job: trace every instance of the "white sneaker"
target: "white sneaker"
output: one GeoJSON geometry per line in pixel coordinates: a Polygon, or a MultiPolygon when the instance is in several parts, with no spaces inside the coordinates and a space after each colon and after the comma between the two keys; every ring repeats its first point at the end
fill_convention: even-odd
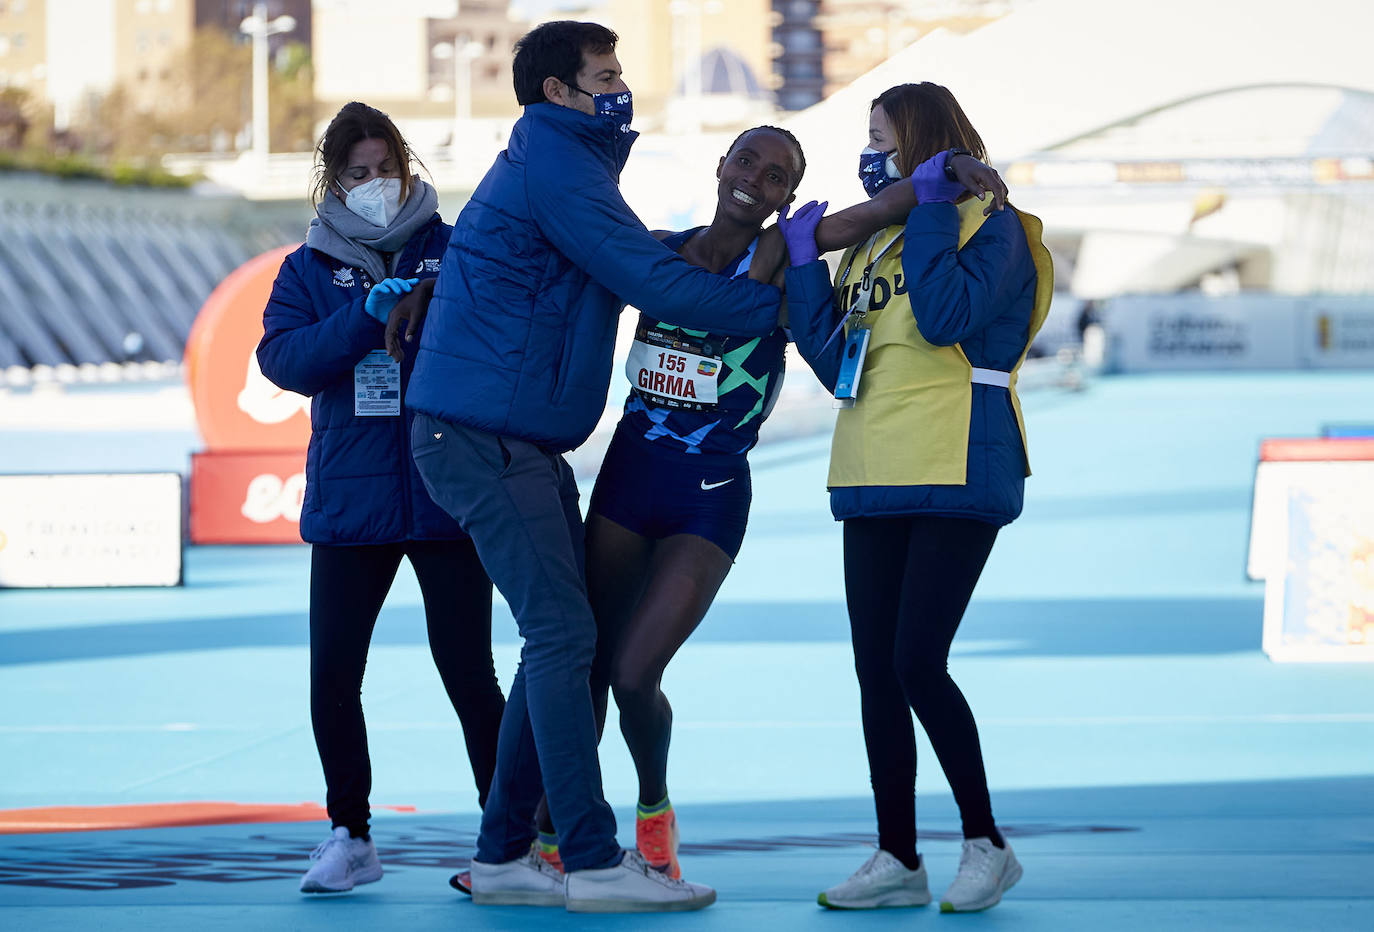
{"type": "Polygon", "coordinates": [[[817,900],[820,905],[834,909],[860,909],[925,906],[932,901],[924,862],[915,870],[910,870],[889,852],[879,849],[846,881],[819,894],[817,900]]]}
{"type": "Polygon", "coordinates": [[[716,891],[710,887],[672,878],[651,866],[637,850],[624,851],[620,864],[610,868],[573,871],[567,875],[567,909],[571,912],[613,912],[617,913],[679,911],[697,910],[716,902],[716,891]]]}
{"type": "Polygon", "coordinates": [[[536,852],[532,852],[505,863],[492,864],[471,860],[470,865],[470,891],[474,903],[482,905],[564,906],[564,875],[548,864],[536,852]]]}
{"type": "Polygon", "coordinates": [[[1004,848],[997,848],[986,836],[964,840],[957,876],[941,899],[940,912],[965,912],[986,909],[999,903],[1003,894],[1021,879],[1023,871],[1009,844],[1004,848]]]}
{"type": "Polygon", "coordinates": [[[384,875],[373,841],[350,837],[347,827],[340,826],[333,829],[332,835],[312,852],[310,857],[315,863],[303,877],[300,886],[300,891],[306,893],[332,893],[350,891],[355,885],[375,882],[384,875]]]}

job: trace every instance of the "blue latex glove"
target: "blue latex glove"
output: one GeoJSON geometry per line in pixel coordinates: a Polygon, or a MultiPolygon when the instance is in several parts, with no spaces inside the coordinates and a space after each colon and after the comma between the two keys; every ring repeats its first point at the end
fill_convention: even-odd
{"type": "Polygon", "coordinates": [[[364,304],[365,312],[383,324],[387,322],[390,312],[403,294],[408,293],[419,282],[418,278],[405,279],[392,277],[377,283],[370,289],[364,304]]]}
{"type": "Polygon", "coordinates": [[[950,154],[946,149],[918,166],[911,176],[911,181],[919,204],[944,202],[952,203],[966,191],[964,185],[956,181],[949,181],[945,174],[945,166],[950,154]]]}
{"type": "Polygon", "coordinates": [[[789,206],[784,204],[779,213],[778,224],[788,251],[790,266],[796,268],[820,258],[815,239],[815,231],[829,203],[810,201],[789,218],[789,206]]]}

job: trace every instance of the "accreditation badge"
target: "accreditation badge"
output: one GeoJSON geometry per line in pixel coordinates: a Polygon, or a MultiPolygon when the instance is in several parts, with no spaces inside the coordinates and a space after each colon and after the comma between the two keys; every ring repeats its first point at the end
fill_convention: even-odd
{"type": "Polygon", "coordinates": [[[852,408],[856,402],[865,358],[872,332],[868,327],[859,326],[853,328],[847,337],[836,382],[834,408],[852,408]]]}
{"type": "Polygon", "coordinates": [[[718,380],[723,364],[722,359],[723,341],[710,337],[691,337],[676,329],[648,327],[640,323],[627,359],[626,374],[633,389],[655,406],[680,410],[703,411],[715,410],[718,400],[718,380]]]}
{"type": "Polygon", "coordinates": [[[389,357],[384,349],[370,351],[354,368],[355,416],[395,416],[400,414],[400,364],[389,357]]]}

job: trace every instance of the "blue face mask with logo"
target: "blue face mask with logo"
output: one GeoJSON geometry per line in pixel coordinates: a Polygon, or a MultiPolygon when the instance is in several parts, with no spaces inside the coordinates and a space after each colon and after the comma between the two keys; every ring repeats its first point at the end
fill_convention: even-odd
{"type": "Polygon", "coordinates": [[[858,176],[866,192],[870,198],[874,196],[887,186],[901,177],[895,161],[895,152],[882,152],[865,146],[860,155],[858,176]]]}
{"type": "Polygon", "coordinates": [[[628,90],[614,93],[591,94],[574,84],[569,84],[572,88],[591,97],[594,114],[614,121],[620,134],[629,134],[633,115],[632,93],[628,90]]]}

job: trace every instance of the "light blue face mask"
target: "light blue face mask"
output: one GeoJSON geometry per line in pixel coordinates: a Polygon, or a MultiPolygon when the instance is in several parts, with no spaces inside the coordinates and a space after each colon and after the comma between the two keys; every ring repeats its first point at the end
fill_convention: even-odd
{"type": "Polygon", "coordinates": [[[895,149],[891,152],[882,152],[865,146],[860,155],[858,176],[867,194],[871,198],[884,188],[901,177],[895,161],[895,149]]]}

